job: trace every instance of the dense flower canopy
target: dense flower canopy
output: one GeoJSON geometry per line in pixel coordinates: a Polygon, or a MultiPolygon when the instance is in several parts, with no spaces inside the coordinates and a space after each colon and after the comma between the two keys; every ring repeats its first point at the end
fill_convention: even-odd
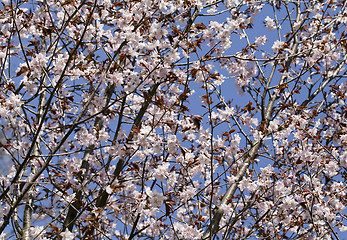
{"type": "Polygon", "coordinates": [[[4,163],[0,177],[0,238],[5,239],[247,239],[336,239],[347,229],[346,211],[347,125],[346,91],[347,3],[342,0],[125,0],[2,0],[0,10],[0,125],[3,139],[1,143],[4,163]]]}

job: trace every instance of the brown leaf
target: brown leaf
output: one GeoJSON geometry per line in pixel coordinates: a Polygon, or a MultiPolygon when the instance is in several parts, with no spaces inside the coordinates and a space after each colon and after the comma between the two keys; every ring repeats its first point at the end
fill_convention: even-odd
{"type": "Polygon", "coordinates": [[[29,70],[27,66],[22,66],[24,67],[21,67],[19,71],[18,71],[16,75],[17,77],[23,74],[28,72],[29,70]]]}
{"type": "Polygon", "coordinates": [[[200,129],[200,123],[202,120],[202,116],[198,115],[196,115],[192,117],[193,122],[196,127],[196,129],[200,129]]]}

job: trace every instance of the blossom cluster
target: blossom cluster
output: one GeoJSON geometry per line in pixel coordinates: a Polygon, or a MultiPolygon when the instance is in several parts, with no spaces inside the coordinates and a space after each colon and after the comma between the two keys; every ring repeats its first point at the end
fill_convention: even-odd
{"type": "Polygon", "coordinates": [[[53,0],[15,1],[3,0],[0,9],[0,100],[1,156],[12,164],[0,169],[0,239],[206,239],[243,239],[250,238],[332,239],[346,231],[347,131],[346,35],[347,11],[343,0],[325,1],[173,0],[127,0],[123,1],[99,0],[53,0]]]}

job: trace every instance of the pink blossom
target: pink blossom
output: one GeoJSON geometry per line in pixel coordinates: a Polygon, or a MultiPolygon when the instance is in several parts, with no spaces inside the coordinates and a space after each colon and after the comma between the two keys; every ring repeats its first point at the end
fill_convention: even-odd
{"type": "Polygon", "coordinates": [[[345,7],[339,7],[336,0],[307,4],[303,1],[297,6],[281,1],[243,1],[239,0],[213,1],[194,0],[78,1],[37,0],[27,4],[5,0],[0,5],[0,118],[1,125],[0,154],[4,160],[0,170],[1,195],[0,210],[0,238],[35,238],[45,240],[54,237],[64,239],[84,238],[107,239],[208,239],[212,230],[213,237],[239,239],[272,236],[295,239],[328,238],[339,233],[332,230],[345,230],[343,214],[345,210],[347,153],[346,76],[346,46],[344,33],[347,21],[345,7]]]}
{"type": "Polygon", "coordinates": [[[340,226],[339,229],[342,233],[343,232],[347,231],[347,226],[340,226]]]}
{"type": "Polygon", "coordinates": [[[326,167],[324,171],[328,176],[332,177],[336,175],[337,174],[338,174],[337,170],[339,169],[337,163],[334,161],[330,161],[328,162],[330,163],[326,164],[325,168],[326,167]]]}
{"type": "Polygon", "coordinates": [[[200,231],[194,228],[194,227],[187,224],[183,224],[178,222],[175,222],[174,225],[175,229],[178,233],[180,238],[191,239],[201,239],[202,233],[201,229],[200,231]]]}
{"type": "Polygon", "coordinates": [[[180,194],[180,198],[185,202],[192,198],[193,198],[193,197],[196,193],[197,191],[195,190],[197,189],[192,186],[187,186],[180,194]]]}
{"type": "Polygon", "coordinates": [[[0,105],[0,117],[4,117],[8,114],[8,110],[4,107],[0,105]]]}
{"type": "Polygon", "coordinates": [[[73,233],[68,230],[67,230],[60,235],[62,235],[62,239],[65,240],[73,240],[75,236],[73,233]]]}
{"type": "Polygon", "coordinates": [[[169,135],[167,139],[168,152],[175,152],[178,148],[178,141],[176,136],[174,135],[169,135]]]}
{"type": "Polygon", "coordinates": [[[162,193],[158,193],[155,189],[153,192],[150,188],[146,188],[146,193],[149,197],[149,200],[151,204],[154,208],[158,208],[163,205],[164,202],[166,198],[162,193]]]}
{"type": "Polygon", "coordinates": [[[257,187],[256,183],[249,179],[245,178],[241,180],[239,184],[239,187],[241,191],[247,190],[251,192],[254,192],[257,188],[257,187]]]}
{"type": "Polygon", "coordinates": [[[156,179],[157,179],[161,181],[168,177],[169,173],[168,169],[170,165],[169,163],[164,163],[160,165],[155,169],[154,168],[153,175],[156,179]]]}
{"type": "Polygon", "coordinates": [[[42,53],[37,54],[34,58],[33,58],[31,62],[31,66],[35,71],[39,71],[46,66],[47,60],[48,62],[48,57],[44,54],[42,53]]]}
{"type": "Polygon", "coordinates": [[[266,36],[264,34],[263,36],[257,37],[255,41],[256,44],[260,45],[264,45],[267,40],[268,40],[266,36]]]}
{"type": "Polygon", "coordinates": [[[155,37],[156,39],[160,39],[161,37],[165,37],[167,35],[168,31],[164,28],[163,29],[162,25],[159,23],[156,22],[151,24],[151,27],[149,31],[150,33],[149,37],[155,37]]]}
{"type": "Polygon", "coordinates": [[[265,24],[267,29],[272,30],[276,29],[276,25],[275,21],[268,16],[265,18],[265,24]]]}
{"type": "Polygon", "coordinates": [[[21,97],[20,95],[16,95],[12,93],[11,94],[6,100],[6,106],[10,109],[16,109],[20,107],[21,105],[21,97]]]}
{"type": "Polygon", "coordinates": [[[284,44],[284,42],[277,40],[276,40],[273,45],[272,47],[273,51],[274,52],[276,53],[283,48],[284,44]]]}

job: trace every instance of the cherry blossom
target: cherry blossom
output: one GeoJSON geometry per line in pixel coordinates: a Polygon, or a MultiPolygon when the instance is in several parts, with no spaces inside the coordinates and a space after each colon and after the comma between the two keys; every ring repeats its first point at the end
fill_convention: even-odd
{"type": "Polygon", "coordinates": [[[260,45],[264,45],[268,39],[267,39],[265,35],[262,36],[258,37],[257,37],[255,41],[256,44],[260,45]]]}
{"type": "Polygon", "coordinates": [[[270,30],[273,30],[277,28],[276,23],[275,21],[268,16],[265,18],[265,23],[266,27],[270,30]]]}
{"type": "Polygon", "coordinates": [[[276,53],[284,47],[284,42],[278,40],[276,41],[275,41],[272,47],[273,51],[276,53]]]}
{"type": "Polygon", "coordinates": [[[82,1],[78,0],[56,1],[52,0],[6,1],[0,7],[0,125],[1,129],[0,156],[3,164],[0,169],[0,239],[254,239],[336,239],[343,238],[347,228],[346,203],[347,134],[346,31],[346,2],[341,0],[301,1],[190,0],[82,1]]]}
{"type": "Polygon", "coordinates": [[[68,230],[62,233],[62,239],[65,240],[70,240],[74,239],[74,237],[75,235],[68,230]]]}

